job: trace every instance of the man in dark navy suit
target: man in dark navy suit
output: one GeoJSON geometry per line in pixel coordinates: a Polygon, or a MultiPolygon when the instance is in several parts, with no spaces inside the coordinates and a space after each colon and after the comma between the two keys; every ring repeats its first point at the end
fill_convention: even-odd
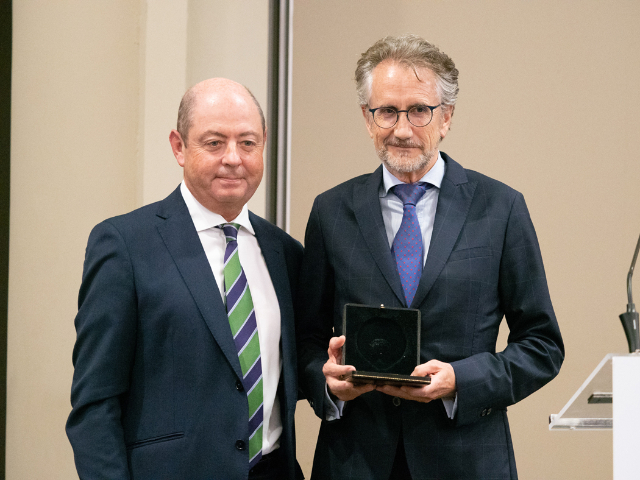
{"type": "Polygon", "coordinates": [[[293,307],[302,253],[301,244],[276,227],[248,211],[246,204],[261,182],[266,128],[261,108],[251,93],[243,86],[226,79],[212,79],[197,84],[186,93],[180,105],[177,130],[171,131],[170,142],[176,159],[184,169],[184,181],[167,199],[96,225],[89,238],[76,320],[77,339],[73,355],[75,369],[71,397],[73,408],[67,423],[67,433],[73,447],[77,469],[81,479],[194,480],[294,479],[303,477],[295,458],[294,413],[297,397],[296,360],[293,307]]]}
{"type": "Polygon", "coordinates": [[[356,71],[356,82],[364,121],[382,164],[375,172],[352,179],[316,197],[307,227],[298,306],[299,367],[301,387],[322,423],[315,453],[312,479],[422,480],[429,479],[516,479],[517,474],[506,409],[546,384],[557,375],[564,357],[564,348],[550,299],[537,238],[522,195],[502,183],[462,167],[438,148],[449,130],[458,91],[458,71],[450,58],[422,38],[409,35],[381,39],[360,57],[356,71]],[[412,375],[431,376],[431,384],[424,387],[355,385],[341,378],[355,367],[341,364],[343,307],[346,303],[419,309],[421,313],[421,361],[412,375]],[[505,351],[495,352],[499,326],[504,317],[511,331],[505,351]]]}

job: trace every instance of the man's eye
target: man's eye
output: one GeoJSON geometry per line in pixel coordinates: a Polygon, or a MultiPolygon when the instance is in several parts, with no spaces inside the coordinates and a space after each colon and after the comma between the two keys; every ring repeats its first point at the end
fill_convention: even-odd
{"type": "Polygon", "coordinates": [[[254,146],[254,142],[252,141],[245,141],[244,140],[243,145],[247,147],[251,147],[254,146]]]}
{"type": "Polygon", "coordinates": [[[396,114],[396,110],[392,108],[384,107],[382,108],[380,108],[379,111],[381,115],[394,115],[396,114]]]}
{"type": "Polygon", "coordinates": [[[220,145],[220,141],[216,141],[218,140],[209,142],[209,146],[210,145],[215,147],[220,145]]]}
{"type": "Polygon", "coordinates": [[[428,109],[424,106],[423,106],[419,105],[421,106],[416,106],[411,109],[414,111],[416,112],[414,113],[421,113],[419,114],[425,113],[428,109]]]}

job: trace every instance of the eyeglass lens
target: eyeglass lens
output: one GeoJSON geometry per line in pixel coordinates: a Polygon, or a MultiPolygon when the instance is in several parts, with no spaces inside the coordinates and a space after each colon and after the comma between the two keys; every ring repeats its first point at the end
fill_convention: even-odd
{"type": "MultiPolygon", "coordinates": [[[[399,112],[395,108],[387,107],[383,107],[376,110],[374,114],[374,120],[377,125],[382,128],[389,128],[394,126],[398,120],[399,116],[399,112]]],[[[425,106],[415,106],[408,110],[408,121],[415,126],[420,127],[425,126],[430,123],[432,116],[432,110],[425,106]]]]}

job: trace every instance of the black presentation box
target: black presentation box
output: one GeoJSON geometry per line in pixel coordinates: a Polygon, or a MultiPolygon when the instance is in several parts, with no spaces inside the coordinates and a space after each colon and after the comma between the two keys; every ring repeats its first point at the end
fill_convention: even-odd
{"type": "Polygon", "coordinates": [[[430,384],[430,377],[409,376],[420,362],[420,338],[421,330],[420,311],[416,309],[376,307],[352,304],[346,304],[344,308],[343,323],[343,333],[346,339],[342,354],[342,364],[355,366],[356,371],[344,376],[344,379],[356,383],[366,383],[419,386],[430,384]]]}

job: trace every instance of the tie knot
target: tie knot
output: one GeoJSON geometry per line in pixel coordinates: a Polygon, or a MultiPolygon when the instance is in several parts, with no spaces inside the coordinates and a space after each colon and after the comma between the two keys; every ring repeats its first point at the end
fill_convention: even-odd
{"type": "Polygon", "coordinates": [[[228,243],[235,241],[237,241],[237,236],[240,225],[233,223],[227,223],[219,226],[223,231],[225,235],[226,241],[228,243]]]}
{"type": "Polygon", "coordinates": [[[432,186],[423,182],[419,183],[405,184],[398,184],[393,187],[394,193],[403,203],[405,206],[408,204],[415,206],[419,199],[423,196],[427,189],[432,186]]]}

